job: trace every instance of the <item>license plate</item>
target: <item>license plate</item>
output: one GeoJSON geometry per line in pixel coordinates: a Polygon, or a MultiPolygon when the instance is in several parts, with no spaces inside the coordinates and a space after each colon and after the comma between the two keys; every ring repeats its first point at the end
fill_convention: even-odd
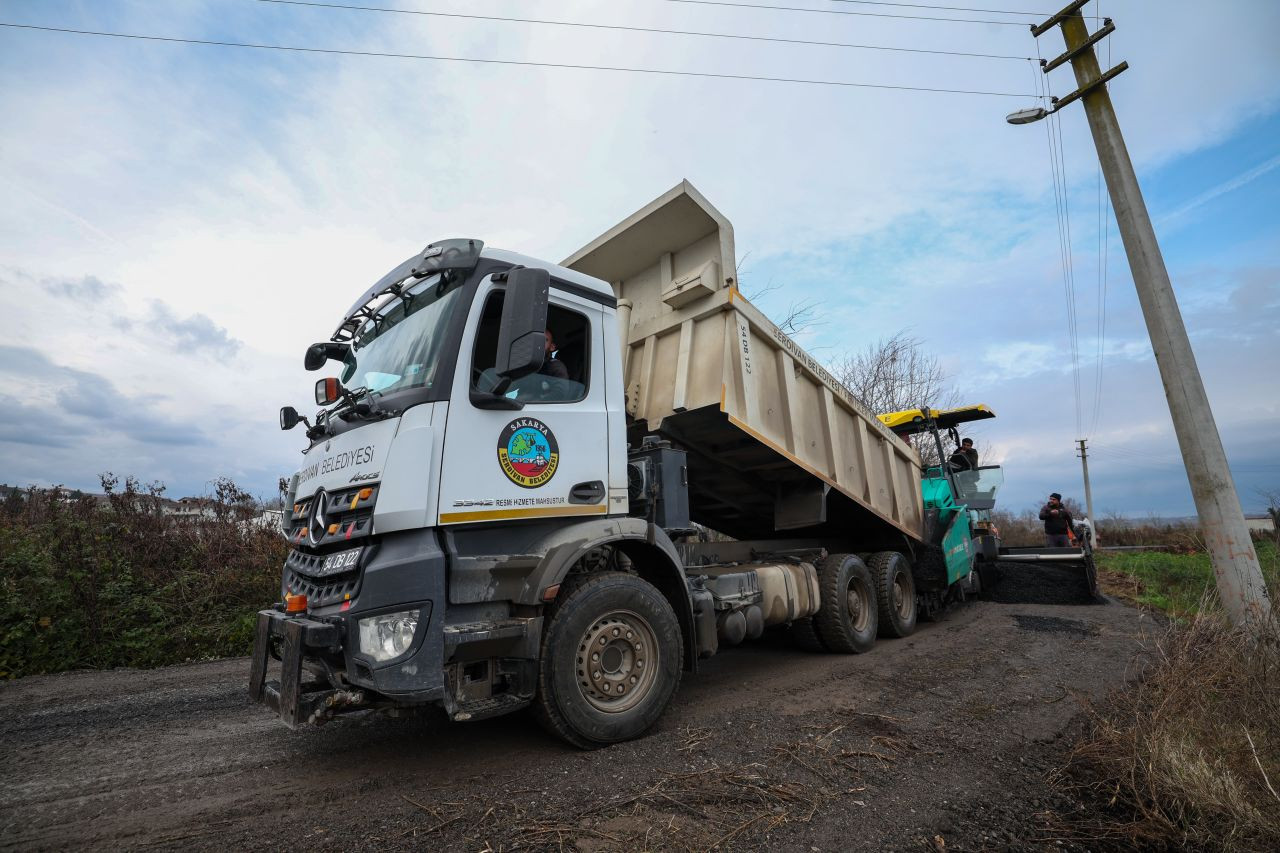
{"type": "Polygon", "coordinates": [[[357,565],[362,549],[356,548],[328,555],[315,574],[325,576],[339,573],[350,570],[357,565]]]}

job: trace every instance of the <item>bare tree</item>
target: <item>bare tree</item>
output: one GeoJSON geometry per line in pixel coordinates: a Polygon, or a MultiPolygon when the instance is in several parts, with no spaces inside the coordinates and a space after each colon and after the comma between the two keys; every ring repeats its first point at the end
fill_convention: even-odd
{"type": "MultiPolygon", "coordinates": [[[[818,318],[815,313],[820,305],[819,301],[811,298],[790,303],[784,317],[774,323],[788,336],[794,337],[804,331],[824,325],[826,321],[818,318]]],[[[781,285],[771,278],[765,285],[758,287],[744,287],[744,265],[751,253],[747,252],[738,263],[735,272],[739,290],[749,302],[757,302],[764,296],[780,289],[781,285]]]]}
{"type": "Polygon", "coordinates": [[[845,355],[830,365],[831,373],[876,413],[900,411],[927,405],[934,408],[947,408],[957,404],[958,394],[946,384],[947,377],[937,358],[924,351],[920,340],[903,331],[868,346],[860,352],[845,355]]]}
{"type": "MultiPolygon", "coordinates": [[[[947,376],[937,358],[925,352],[921,341],[903,330],[887,338],[869,345],[862,351],[845,355],[830,364],[831,373],[875,413],[886,413],[928,406],[937,409],[949,408],[958,404],[959,394],[947,385],[947,376]]],[[[916,439],[913,443],[926,465],[938,464],[937,449],[933,442],[916,439]]]]}

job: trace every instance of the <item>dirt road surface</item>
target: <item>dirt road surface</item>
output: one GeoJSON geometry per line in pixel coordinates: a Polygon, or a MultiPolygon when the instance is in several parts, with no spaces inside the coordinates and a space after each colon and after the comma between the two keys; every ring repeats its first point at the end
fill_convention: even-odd
{"type": "Polygon", "coordinates": [[[247,659],[224,660],[146,671],[79,672],[26,679],[0,686],[0,846],[11,848],[385,849],[630,851],[643,849],[916,850],[1065,849],[1054,837],[1055,820],[1072,806],[1052,793],[1044,778],[1061,758],[1084,702],[1134,677],[1143,634],[1155,630],[1148,617],[1120,604],[1070,604],[1074,589],[1053,569],[1027,568],[987,600],[965,604],[904,640],[881,640],[867,656],[802,653],[779,635],[718,654],[686,681],[656,731],[641,740],[593,752],[576,751],[544,734],[526,714],[464,725],[434,717],[349,719],[293,732],[246,698],[247,659]]]}

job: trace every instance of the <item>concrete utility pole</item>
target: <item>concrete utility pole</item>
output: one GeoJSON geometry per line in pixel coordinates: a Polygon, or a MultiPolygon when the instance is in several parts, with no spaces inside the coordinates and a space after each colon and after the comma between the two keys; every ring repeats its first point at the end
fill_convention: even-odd
{"type": "Polygon", "coordinates": [[[1045,74],[1069,60],[1079,88],[1065,97],[1053,100],[1051,110],[1025,110],[1008,117],[1013,124],[1040,119],[1075,100],[1082,100],[1108,189],[1171,412],[1173,423],[1224,607],[1235,625],[1259,622],[1270,614],[1268,594],[1215,422],[1150,218],[1105,83],[1127,68],[1126,62],[1102,74],[1092,46],[1115,29],[1109,18],[1098,32],[1090,36],[1080,10],[1088,0],[1076,0],[1043,24],[1031,28],[1035,38],[1060,25],[1067,49],[1064,54],[1043,64],[1045,74]]]}
{"type": "Polygon", "coordinates": [[[1086,509],[1088,517],[1093,526],[1095,545],[1097,540],[1097,521],[1094,514],[1087,460],[1087,456],[1086,439],[1079,439],[1080,457],[1082,461],[1083,479],[1085,491],[1086,505],[1086,509]]]}

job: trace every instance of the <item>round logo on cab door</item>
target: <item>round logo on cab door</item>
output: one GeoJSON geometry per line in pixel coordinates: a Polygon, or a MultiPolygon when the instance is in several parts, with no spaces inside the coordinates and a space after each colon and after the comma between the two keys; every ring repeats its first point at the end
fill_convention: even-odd
{"type": "Polygon", "coordinates": [[[500,466],[507,478],[523,488],[537,488],[547,483],[553,476],[558,466],[559,456],[558,444],[553,433],[549,427],[537,419],[522,417],[511,421],[502,431],[497,442],[497,453],[500,466]]]}

